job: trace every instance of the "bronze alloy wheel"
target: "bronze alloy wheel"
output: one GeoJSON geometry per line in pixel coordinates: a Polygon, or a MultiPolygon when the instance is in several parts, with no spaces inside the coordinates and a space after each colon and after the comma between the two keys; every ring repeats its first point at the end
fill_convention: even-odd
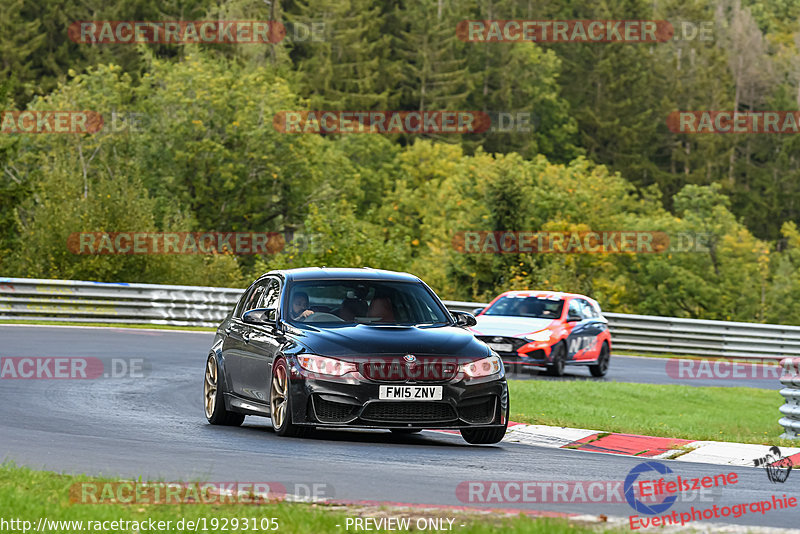
{"type": "Polygon", "coordinates": [[[213,358],[208,358],[205,374],[204,394],[205,402],[205,414],[208,419],[212,418],[216,407],[217,385],[217,367],[213,358]]]}
{"type": "Polygon", "coordinates": [[[285,364],[281,365],[282,361],[274,368],[270,398],[270,411],[272,418],[273,426],[277,429],[283,427],[286,416],[288,400],[287,395],[287,383],[288,383],[285,364]]]}
{"type": "Polygon", "coordinates": [[[291,413],[290,382],[287,363],[282,357],[274,362],[272,376],[270,392],[270,411],[273,427],[277,435],[282,436],[302,436],[308,428],[293,424],[291,413]]]}
{"type": "Polygon", "coordinates": [[[211,354],[207,360],[204,383],[204,409],[206,417],[209,423],[215,425],[238,426],[242,424],[245,417],[243,414],[226,410],[225,401],[223,395],[223,382],[219,368],[215,357],[211,354]]]}

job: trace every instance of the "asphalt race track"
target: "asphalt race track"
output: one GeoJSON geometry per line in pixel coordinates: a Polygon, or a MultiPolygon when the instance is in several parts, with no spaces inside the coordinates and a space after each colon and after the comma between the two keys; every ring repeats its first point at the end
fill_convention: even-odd
{"type": "MultiPolygon", "coordinates": [[[[203,369],[212,333],[89,328],[0,326],[0,357],[96,357],[110,369],[112,359],[144,359],[143,376],[86,380],[0,379],[0,457],[22,465],[70,473],[82,473],[175,481],[207,481],[282,482],[290,492],[301,493],[312,484],[321,484],[318,496],[342,500],[361,500],[465,506],[483,506],[459,500],[455,490],[464,481],[622,481],[632,468],[642,463],[641,459],[581,451],[544,448],[504,443],[497,446],[470,446],[457,435],[435,432],[400,437],[386,432],[316,432],[306,439],[277,438],[266,419],[248,417],[241,428],[212,427],[206,423],[202,407],[203,369]]],[[[673,471],[684,478],[736,472],[740,482],[717,491],[704,502],[678,502],[673,509],[680,513],[694,506],[726,506],[800,494],[800,473],[792,474],[784,484],[770,483],[763,469],[668,462],[673,471]]],[[[779,390],[778,382],[767,380],[738,380],[733,384],[722,384],[720,380],[677,381],[666,376],[663,359],[613,357],[607,380],[653,383],[687,383],[693,385],[741,385],[779,390]]],[[[634,512],[627,503],[510,503],[483,505],[495,508],[518,508],[627,517],[634,512]]],[[[749,514],[719,522],[780,527],[796,526],[800,515],[797,510],[749,514]]],[[[588,378],[588,370],[580,368],[572,374],[588,378]]]]}
{"type": "Polygon", "coordinates": [[[731,363],[725,362],[718,372],[713,369],[714,363],[697,360],[682,360],[687,368],[681,373],[679,363],[675,360],[668,364],[668,359],[658,358],[614,355],[611,359],[609,371],[606,376],[600,379],[591,376],[586,366],[566,366],[564,377],[551,377],[533,369],[521,371],[508,370],[508,379],[531,379],[556,381],[577,380],[621,382],[648,384],[673,384],[700,387],[743,387],[779,390],[781,386],[779,382],[780,367],[769,367],[742,362],[731,363]]]}

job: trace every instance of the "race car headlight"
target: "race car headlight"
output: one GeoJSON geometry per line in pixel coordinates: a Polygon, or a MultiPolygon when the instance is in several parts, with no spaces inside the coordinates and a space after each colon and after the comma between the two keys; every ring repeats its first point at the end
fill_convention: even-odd
{"type": "Polygon", "coordinates": [[[528,340],[531,341],[547,341],[551,338],[552,332],[547,329],[523,336],[528,340]]]}
{"type": "Polygon", "coordinates": [[[300,367],[307,371],[318,374],[334,376],[341,376],[357,369],[355,364],[331,358],[321,356],[304,354],[297,357],[300,367]]]}
{"type": "Polygon", "coordinates": [[[502,368],[502,361],[500,357],[495,354],[488,357],[461,365],[461,371],[466,375],[472,378],[483,377],[499,373],[502,368]]]}

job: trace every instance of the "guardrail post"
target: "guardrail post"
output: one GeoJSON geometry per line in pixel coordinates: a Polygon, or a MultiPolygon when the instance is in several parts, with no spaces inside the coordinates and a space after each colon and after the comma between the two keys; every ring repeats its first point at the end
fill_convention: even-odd
{"type": "Polygon", "coordinates": [[[783,417],[779,420],[779,424],[784,427],[785,431],[780,437],[784,439],[800,439],[800,358],[787,358],[781,361],[782,373],[780,380],[784,387],[780,390],[780,394],[785,398],[786,402],[779,409],[783,417]]]}

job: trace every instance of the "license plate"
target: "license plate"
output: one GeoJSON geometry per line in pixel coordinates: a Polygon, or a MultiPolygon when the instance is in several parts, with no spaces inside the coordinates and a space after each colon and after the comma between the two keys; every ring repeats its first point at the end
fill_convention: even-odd
{"type": "Polygon", "coordinates": [[[443,386],[395,386],[381,385],[379,391],[379,400],[442,400],[443,386]]]}
{"type": "Polygon", "coordinates": [[[488,343],[487,345],[493,350],[499,352],[513,352],[513,345],[509,343],[507,344],[488,343]]]}

